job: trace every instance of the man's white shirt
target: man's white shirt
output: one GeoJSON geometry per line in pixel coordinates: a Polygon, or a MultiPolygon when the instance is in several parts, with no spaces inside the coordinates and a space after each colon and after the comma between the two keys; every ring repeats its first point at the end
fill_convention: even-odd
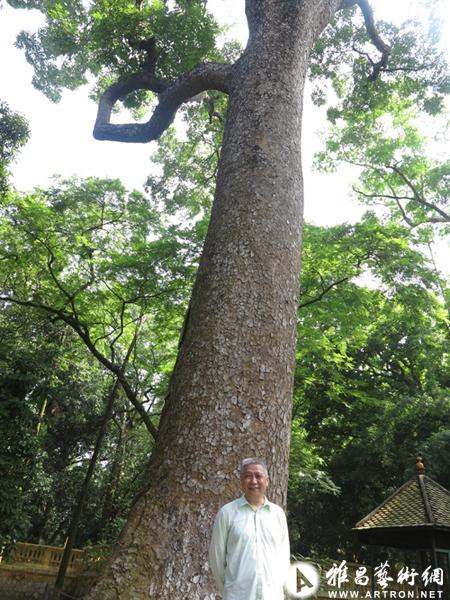
{"type": "Polygon", "coordinates": [[[222,595],[223,600],[284,600],[283,588],[289,567],[290,553],[288,532],[285,514],[281,508],[265,499],[263,504],[257,511],[250,505],[244,495],[222,507],[216,515],[209,552],[209,563],[218,588],[222,595]]]}

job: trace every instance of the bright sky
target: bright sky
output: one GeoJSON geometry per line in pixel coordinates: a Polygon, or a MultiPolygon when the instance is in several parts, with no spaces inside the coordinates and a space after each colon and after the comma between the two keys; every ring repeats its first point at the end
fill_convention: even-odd
{"type": "MultiPolygon", "coordinates": [[[[35,30],[40,24],[38,11],[15,10],[6,5],[0,11],[0,98],[8,103],[11,109],[21,112],[29,121],[31,128],[31,139],[20,155],[14,167],[14,183],[18,189],[27,190],[35,186],[47,186],[51,175],[58,174],[67,177],[75,174],[81,176],[118,177],[130,188],[140,188],[151,169],[151,154],[156,144],[127,144],[94,141],[92,132],[97,106],[88,99],[87,89],[64,93],[62,101],[58,104],[53,104],[31,86],[32,69],[25,60],[23,52],[13,47],[16,36],[21,29],[35,30]]],[[[329,225],[340,222],[357,220],[364,210],[355,200],[350,198],[351,184],[357,173],[350,169],[340,169],[338,174],[325,175],[312,172],[311,166],[313,154],[322,145],[316,131],[325,124],[322,118],[307,101],[305,110],[303,144],[304,150],[303,166],[305,178],[305,216],[308,221],[321,225],[329,225]]],[[[234,23],[233,35],[245,42],[246,30],[244,11],[244,0],[209,0],[208,6],[222,22],[234,23]]],[[[409,0],[372,0],[377,16],[387,15],[402,19],[408,12],[409,0]]],[[[450,38],[450,16],[446,23],[450,38]]],[[[446,15],[443,1],[442,15],[446,15]]]]}

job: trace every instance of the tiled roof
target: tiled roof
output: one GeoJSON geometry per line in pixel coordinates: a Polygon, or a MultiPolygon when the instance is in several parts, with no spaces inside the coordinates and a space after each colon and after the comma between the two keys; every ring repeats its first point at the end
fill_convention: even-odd
{"type": "Polygon", "coordinates": [[[450,527],[450,491],[441,486],[431,479],[424,476],[424,479],[426,491],[431,508],[434,523],[438,525],[450,527]]]}
{"type": "Polygon", "coordinates": [[[426,526],[445,527],[450,527],[450,492],[425,475],[421,474],[409,480],[374,510],[356,524],[355,529],[389,528],[426,526]]]}

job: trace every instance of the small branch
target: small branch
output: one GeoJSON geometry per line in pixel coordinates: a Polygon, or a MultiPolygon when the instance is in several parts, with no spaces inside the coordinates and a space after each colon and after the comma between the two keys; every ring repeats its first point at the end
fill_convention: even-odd
{"type": "Polygon", "coordinates": [[[72,319],[67,319],[65,315],[61,315],[61,319],[67,322],[78,334],[92,354],[109,370],[116,375],[117,379],[128,398],[138,412],[151,435],[156,439],[158,432],[144,408],[138,399],[123,371],[121,366],[116,365],[110,361],[94,346],[87,330],[79,325],[80,324],[72,319]]]}
{"type": "Polygon", "coordinates": [[[14,253],[9,253],[11,254],[7,254],[0,256],[0,260],[11,260],[9,259],[19,260],[19,256],[18,255],[14,253]]]}
{"type": "Polygon", "coordinates": [[[93,134],[96,139],[134,143],[145,143],[159,138],[172,122],[178,109],[182,104],[203,91],[212,89],[223,92],[228,94],[232,70],[232,66],[224,63],[203,63],[182,76],[178,80],[171,84],[155,79],[151,73],[142,72],[123,79],[109,87],[100,99],[97,116],[93,134]],[[149,121],[145,123],[117,124],[110,123],[112,109],[115,102],[129,93],[140,89],[146,89],[159,93],[159,101],[149,121]]]}
{"type": "Polygon", "coordinates": [[[325,286],[325,281],[320,271],[316,271],[320,279],[322,287],[322,291],[315,297],[305,302],[299,304],[299,309],[318,302],[329,292],[334,288],[347,281],[348,281],[357,276],[361,273],[361,266],[365,260],[366,261],[374,255],[369,251],[362,256],[353,255],[355,258],[354,273],[347,275],[325,286]]]}
{"type": "Polygon", "coordinates": [[[50,275],[56,286],[62,293],[70,304],[75,313],[74,300],[73,295],[68,292],[59,280],[55,273],[53,269],[53,263],[55,262],[56,258],[53,252],[49,246],[43,242],[39,238],[35,238],[42,243],[47,250],[48,253],[47,266],[50,275]]]}
{"type": "Polygon", "coordinates": [[[397,166],[393,165],[387,165],[387,169],[388,168],[392,170],[399,175],[406,185],[410,188],[414,195],[414,199],[420,204],[438,213],[442,218],[438,220],[433,219],[432,223],[433,222],[450,222],[450,215],[449,215],[439,207],[433,203],[429,202],[421,195],[413,184],[401,170],[397,166]]]}
{"type": "Polygon", "coordinates": [[[92,232],[99,229],[103,229],[105,226],[110,225],[115,225],[121,223],[122,219],[124,213],[122,211],[116,219],[107,220],[105,221],[103,220],[103,216],[102,214],[101,221],[101,222],[96,225],[91,226],[84,230],[83,229],[83,233],[87,233],[92,232]]]}
{"type": "Polygon", "coordinates": [[[129,39],[128,42],[131,47],[137,49],[141,51],[145,51],[147,55],[145,61],[145,67],[148,73],[150,73],[153,77],[156,85],[163,82],[155,77],[155,72],[159,56],[157,49],[155,36],[148,39],[136,42],[129,39]]]}
{"type": "Polygon", "coordinates": [[[353,51],[360,55],[365,57],[371,65],[373,68],[375,65],[375,63],[368,52],[365,52],[356,47],[355,43],[353,43],[352,46],[353,51]]]}
{"type": "Polygon", "coordinates": [[[373,69],[369,79],[371,81],[375,81],[378,77],[380,71],[386,68],[391,50],[390,46],[383,41],[376,28],[372,9],[368,1],[369,0],[357,0],[357,3],[363,14],[364,19],[367,32],[373,43],[382,56],[376,64],[371,61],[373,69]]]}
{"type": "Polygon", "coordinates": [[[420,65],[418,64],[414,64],[410,66],[407,65],[395,67],[389,67],[383,68],[383,71],[389,73],[400,72],[411,73],[409,72],[415,73],[433,68],[433,62],[428,64],[424,64],[420,65]]]}
{"type": "Polygon", "coordinates": [[[208,95],[203,101],[203,102],[207,109],[209,118],[209,123],[212,123],[213,118],[216,117],[219,121],[222,125],[223,124],[223,120],[221,115],[215,109],[215,101],[219,98],[218,96],[214,96],[208,95]]]}
{"type": "Polygon", "coordinates": [[[353,274],[352,275],[344,277],[338,280],[333,282],[327,286],[314,298],[310,300],[303,303],[300,303],[298,308],[300,309],[320,301],[325,295],[335,287],[347,281],[356,275],[353,274]]]}
{"type": "Polygon", "coordinates": [[[410,201],[415,199],[413,197],[407,196],[397,196],[391,186],[392,194],[372,194],[366,193],[360,190],[353,186],[353,190],[357,193],[362,196],[370,199],[381,198],[391,199],[395,201],[400,211],[405,222],[412,228],[420,225],[415,223],[409,218],[404,209],[400,201],[401,199],[410,201]]]}
{"type": "Polygon", "coordinates": [[[415,223],[409,218],[401,203],[399,198],[395,198],[396,203],[402,215],[402,217],[407,224],[412,228],[414,228],[420,224],[415,223]]]}
{"type": "Polygon", "coordinates": [[[125,316],[125,311],[126,303],[122,300],[121,308],[120,313],[120,324],[118,328],[118,334],[114,337],[111,340],[109,344],[111,353],[111,355],[114,359],[115,353],[115,345],[116,343],[120,338],[123,335],[125,328],[124,320],[125,316]]]}
{"type": "Polygon", "coordinates": [[[20,306],[28,307],[38,309],[54,315],[59,319],[61,314],[61,311],[40,303],[32,301],[23,301],[7,296],[0,296],[0,301],[7,302],[11,302],[20,306]]]}
{"type": "Polygon", "coordinates": [[[398,200],[402,200],[414,201],[431,210],[438,213],[441,218],[435,217],[427,217],[426,222],[439,224],[440,223],[446,223],[450,222],[450,215],[434,203],[427,201],[419,192],[416,187],[408,177],[404,174],[400,168],[395,165],[385,165],[381,168],[375,166],[367,163],[360,162],[353,160],[344,153],[344,160],[350,164],[372,170],[377,173],[391,190],[392,195],[384,194],[370,194],[362,192],[354,187],[354,191],[363,196],[370,198],[387,198],[395,200],[399,208],[406,223],[412,227],[415,227],[423,223],[415,223],[407,216],[403,207],[398,200]],[[409,196],[397,195],[386,177],[388,170],[394,171],[401,178],[403,182],[412,192],[413,196],[409,196]]]}
{"type": "Polygon", "coordinates": [[[408,196],[399,196],[394,194],[370,194],[362,191],[354,186],[352,188],[354,192],[355,192],[360,195],[370,199],[379,198],[384,198],[396,200],[414,200],[415,198],[408,196]]]}

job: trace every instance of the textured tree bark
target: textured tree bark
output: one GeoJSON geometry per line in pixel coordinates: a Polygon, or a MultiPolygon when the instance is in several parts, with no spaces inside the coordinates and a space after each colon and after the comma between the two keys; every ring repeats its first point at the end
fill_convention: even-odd
{"type": "Polygon", "coordinates": [[[87,598],[91,600],[169,600],[212,600],[216,597],[207,566],[207,551],[213,518],[218,507],[238,494],[238,468],[241,458],[257,455],[267,458],[271,480],[270,499],[284,505],[286,498],[293,373],[300,266],[303,192],[300,149],[303,89],[311,46],[342,3],[337,0],[247,0],[246,7],[250,36],[246,50],[233,68],[229,93],[229,107],[211,221],[191,301],[185,332],[162,416],[160,428],[148,471],[148,488],[137,499],[107,569],[87,598]]]}

